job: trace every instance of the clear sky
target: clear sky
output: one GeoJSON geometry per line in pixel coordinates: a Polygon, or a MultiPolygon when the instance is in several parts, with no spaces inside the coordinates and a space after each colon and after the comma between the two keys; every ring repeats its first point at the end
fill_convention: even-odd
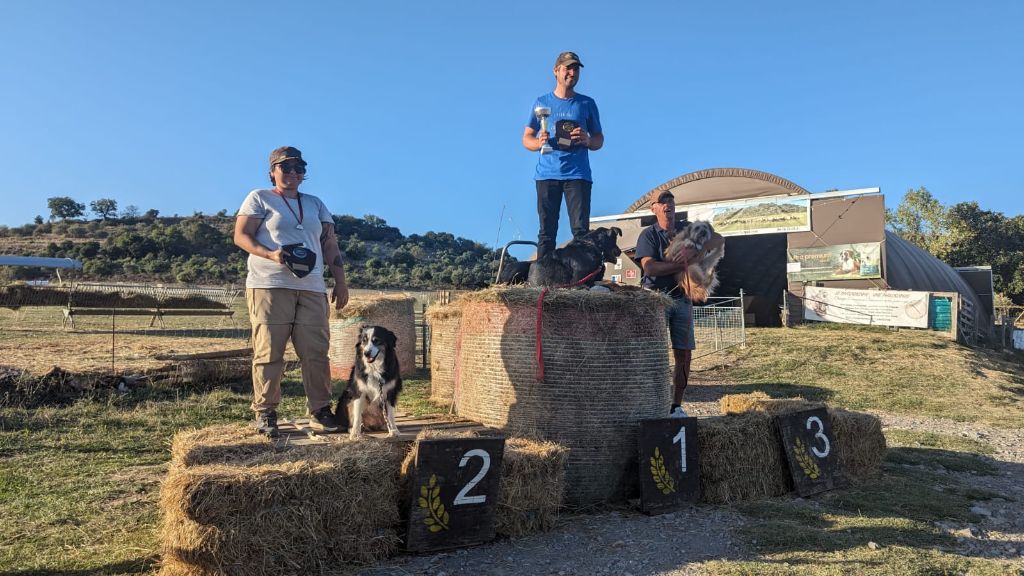
{"type": "MultiPolygon", "coordinates": [[[[533,171],[537,157],[520,146],[533,98],[553,88],[553,62],[560,50],[576,50],[585,65],[577,91],[597,99],[606,138],[605,148],[592,154],[595,216],[622,212],[645,191],[690,171],[715,167],[748,167],[784,177],[811,191],[879,186],[893,208],[908,189],[926,186],[944,205],[969,200],[1009,216],[1021,213],[1024,118],[1024,3],[1018,0],[703,1],[628,2],[344,1],[302,2],[40,0],[4,3],[0,69],[0,154],[7,168],[0,182],[0,224],[17,225],[48,214],[46,198],[67,195],[83,203],[105,197],[167,215],[235,211],[248,190],[267,185],[267,154],[278,145],[297,145],[309,160],[309,179],[302,190],[321,196],[335,214],[378,215],[407,234],[442,230],[495,246],[516,238],[535,240],[537,224],[533,171]]],[[[570,236],[563,212],[560,240],[570,236]]]]}

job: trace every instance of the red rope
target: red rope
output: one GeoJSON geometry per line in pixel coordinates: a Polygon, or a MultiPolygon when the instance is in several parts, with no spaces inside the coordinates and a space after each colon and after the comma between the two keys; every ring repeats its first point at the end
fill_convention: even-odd
{"type": "MultiPolygon", "coordinates": [[[[535,346],[537,366],[536,377],[537,381],[544,382],[544,365],[542,351],[542,334],[543,302],[546,295],[550,288],[546,286],[541,292],[538,298],[535,329],[535,346]]],[[[604,265],[602,263],[598,268],[579,281],[572,283],[556,286],[556,288],[570,288],[584,284],[590,280],[604,269],[604,265]]]]}

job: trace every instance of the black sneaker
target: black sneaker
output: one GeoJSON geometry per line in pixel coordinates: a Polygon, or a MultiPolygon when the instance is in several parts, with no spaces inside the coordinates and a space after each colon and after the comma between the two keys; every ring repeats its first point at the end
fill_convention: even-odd
{"type": "Polygon", "coordinates": [[[327,405],[313,413],[309,423],[312,428],[328,432],[334,432],[339,430],[340,426],[331,409],[330,405],[327,405]]]}
{"type": "Polygon", "coordinates": [[[279,431],[277,423],[277,416],[276,411],[272,410],[262,411],[257,413],[256,418],[255,428],[257,432],[264,434],[271,438],[275,438],[279,436],[279,431]]]}

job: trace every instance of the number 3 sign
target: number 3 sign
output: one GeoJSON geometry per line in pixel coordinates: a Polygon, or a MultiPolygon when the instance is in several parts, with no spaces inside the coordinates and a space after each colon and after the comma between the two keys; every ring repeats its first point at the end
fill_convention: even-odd
{"type": "Polygon", "coordinates": [[[795,487],[801,496],[807,496],[835,488],[839,472],[829,416],[825,408],[819,408],[779,416],[777,420],[787,459],[795,487]]]}
{"type": "Polygon", "coordinates": [[[453,548],[489,541],[495,537],[494,522],[505,438],[448,438],[419,441],[412,476],[412,494],[406,542],[407,550],[417,552],[453,548]]]}

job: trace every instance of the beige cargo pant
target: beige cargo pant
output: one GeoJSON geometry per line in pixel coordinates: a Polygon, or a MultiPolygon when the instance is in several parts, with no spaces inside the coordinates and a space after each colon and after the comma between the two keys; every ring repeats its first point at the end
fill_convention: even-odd
{"type": "Polygon", "coordinates": [[[276,288],[250,288],[245,290],[252,331],[253,355],[252,374],[254,398],[251,408],[256,411],[276,410],[281,398],[281,384],[285,366],[284,355],[289,338],[301,363],[301,374],[309,412],[313,413],[331,403],[331,383],[328,353],[329,341],[328,303],[326,293],[276,288]]]}

